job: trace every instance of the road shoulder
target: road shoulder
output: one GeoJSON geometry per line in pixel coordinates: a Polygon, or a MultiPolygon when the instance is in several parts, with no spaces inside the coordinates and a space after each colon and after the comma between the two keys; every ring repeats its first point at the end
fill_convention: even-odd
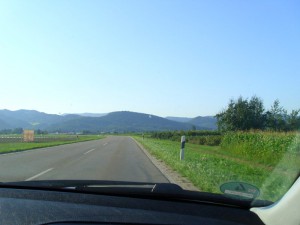
{"type": "Polygon", "coordinates": [[[201,191],[193,185],[190,181],[183,177],[179,174],[173,170],[161,160],[158,159],[153,156],[137,141],[133,138],[131,136],[131,138],[139,147],[145,154],[150,160],[160,171],[170,182],[178,185],[184,189],[186,190],[199,191],[201,191]]]}

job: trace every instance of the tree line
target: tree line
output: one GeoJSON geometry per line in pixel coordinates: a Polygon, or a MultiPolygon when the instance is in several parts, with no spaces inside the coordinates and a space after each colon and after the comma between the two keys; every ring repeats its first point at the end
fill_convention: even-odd
{"type": "Polygon", "coordinates": [[[227,131],[239,131],[256,130],[279,131],[294,131],[300,129],[300,115],[299,117],[300,109],[292,110],[290,114],[281,106],[279,100],[275,100],[273,104],[269,110],[265,109],[263,102],[259,97],[253,96],[250,100],[239,97],[237,100],[231,99],[228,104],[227,108],[222,111],[216,115],[217,121],[218,130],[222,132],[227,131]]]}

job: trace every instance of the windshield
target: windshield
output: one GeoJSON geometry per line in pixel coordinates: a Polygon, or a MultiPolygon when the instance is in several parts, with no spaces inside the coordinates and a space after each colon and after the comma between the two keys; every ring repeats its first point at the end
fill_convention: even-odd
{"type": "Polygon", "coordinates": [[[160,184],[174,183],[193,194],[207,192],[242,201],[266,200],[272,202],[281,198],[289,189],[299,175],[300,167],[300,141],[299,137],[300,119],[300,76],[299,72],[300,48],[299,4],[295,1],[150,1],[0,1],[0,72],[1,76],[0,145],[0,183],[29,183],[37,187],[51,181],[57,186],[72,187],[83,183],[90,188],[104,186],[113,192],[121,190],[116,185],[127,186],[123,190],[135,192],[139,185],[146,190],[164,190],[160,184]]]}

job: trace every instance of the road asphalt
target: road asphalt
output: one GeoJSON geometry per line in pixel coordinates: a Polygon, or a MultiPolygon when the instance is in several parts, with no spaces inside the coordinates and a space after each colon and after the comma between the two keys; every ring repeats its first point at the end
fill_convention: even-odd
{"type": "Polygon", "coordinates": [[[136,143],[129,137],[122,137],[112,136],[103,139],[64,145],[54,147],[44,148],[20,152],[4,154],[0,154],[0,182],[24,181],[39,180],[102,180],[125,181],[130,181],[158,183],[169,183],[169,181],[157,168],[149,159],[136,143]]]}

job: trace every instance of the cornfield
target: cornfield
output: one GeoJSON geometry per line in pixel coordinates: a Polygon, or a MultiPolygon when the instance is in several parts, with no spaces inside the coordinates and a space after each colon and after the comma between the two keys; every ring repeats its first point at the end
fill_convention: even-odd
{"type": "Polygon", "coordinates": [[[300,139],[299,132],[270,132],[255,131],[251,132],[231,132],[224,134],[221,144],[221,148],[232,153],[236,156],[246,159],[255,160],[262,163],[267,164],[274,166],[276,164],[281,160],[284,155],[287,155],[291,158],[296,158],[300,157],[300,139]]]}

